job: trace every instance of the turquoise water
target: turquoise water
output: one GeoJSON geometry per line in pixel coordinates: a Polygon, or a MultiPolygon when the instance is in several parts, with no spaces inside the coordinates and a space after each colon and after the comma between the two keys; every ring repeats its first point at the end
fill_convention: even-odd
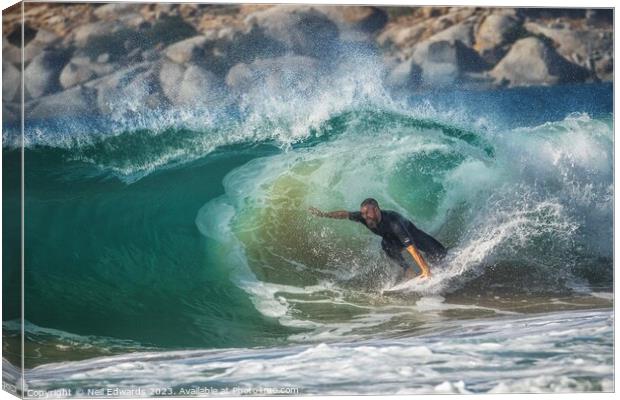
{"type": "MultiPolygon", "coordinates": [[[[542,313],[568,329],[589,314],[552,314],[577,309],[610,309],[612,284],[613,125],[610,84],[484,92],[432,93],[398,102],[372,92],[363,96],[356,92],[346,101],[336,97],[300,108],[295,104],[270,109],[265,101],[237,115],[165,112],[147,118],[122,115],[112,120],[33,121],[27,127],[25,157],[25,270],[26,368],[32,368],[32,387],[52,388],[93,357],[105,357],[89,366],[96,375],[108,357],[139,357],[132,352],[152,352],[177,360],[181,351],[225,350],[262,348],[254,356],[261,360],[314,346],[326,363],[347,355],[349,343],[373,340],[372,348],[418,347],[430,364],[441,347],[423,336],[476,321],[487,328],[494,344],[505,340],[492,334],[508,318],[516,327],[529,313],[542,313]],[[381,293],[398,281],[400,272],[380,253],[379,239],[354,223],[313,218],[306,208],[354,210],[365,197],[375,197],[384,208],[400,211],[451,249],[444,263],[433,266],[433,280],[408,285],[399,297],[381,293]],[[67,371],[48,379],[36,374],[59,362],[67,371]]],[[[533,390],[571,389],[608,390],[611,373],[612,315],[605,311],[583,327],[596,346],[574,354],[575,360],[594,350],[597,356],[583,364],[600,371],[580,380],[578,372],[556,370],[547,381],[507,380],[497,375],[474,387],[466,378],[420,387],[422,392],[446,391],[533,390]]],[[[5,126],[3,260],[5,361],[18,364],[19,272],[18,246],[19,208],[16,137],[5,126]]],[[[355,385],[320,390],[293,371],[281,370],[311,393],[356,392],[355,385]]],[[[191,376],[177,385],[210,381],[211,375],[191,376]]],[[[236,363],[222,365],[208,358],[204,368],[237,368],[236,363]]],[[[481,363],[494,349],[490,346],[474,350],[481,363]]],[[[231,383],[259,379],[232,375],[218,382],[231,383]]],[[[384,391],[397,393],[403,382],[395,378],[384,391]]],[[[546,354],[524,356],[524,363],[550,359],[546,354]]],[[[381,350],[368,352],[369,362],[384,360],[381,350]]],[[[549,346],[542,338],[531,345],[549,346]]]]}

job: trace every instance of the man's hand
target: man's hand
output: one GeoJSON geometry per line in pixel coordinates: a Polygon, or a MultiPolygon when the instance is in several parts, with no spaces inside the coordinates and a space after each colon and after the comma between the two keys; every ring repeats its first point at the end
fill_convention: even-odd
{"type": "Polygon", "coordinates": [[[324,217],[325,215],[325,213],[318,209],[314,207],[309,207],[309,212],[314,215],[320,217],[324,217]]]}

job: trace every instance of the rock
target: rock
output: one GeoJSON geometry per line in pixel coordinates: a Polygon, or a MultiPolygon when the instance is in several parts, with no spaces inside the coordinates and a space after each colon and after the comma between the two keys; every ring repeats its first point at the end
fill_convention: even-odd
{"type": "Polygon", "coordinates": [[[246,94],[254,92],[267,93],[271,96],[278,97],[292,97],[313,91],[317,86],[321,72],[319,61],[313,58],[302,56],[284,56],[275,58],[257,60],[250,64],[240,63],[231,68],[226,77],[226,84],[237,94],[241,93],[246,94]]]}
{"type": "Polygon", "coordinates": [[[118,110],[122,113],[130,112],[139,113],[146,109],[151,110],[160,110],[168,106],[168,102],[161,89],[158,79],[157,69],[154,65],[145,71],[138,73],[127,86],[121,89],[120,93],[123,97],[122,103],[124,108],[118,110]]]}
{"type": "Polygon", "coordinates": [[[3,61],[8,61],[15,65],[21,65],[22,59],[22,53],[20,48],[11,44],[6,37],[3,37],[2,48],[2,55],[3,61]]]}
{"type": "Polygon", "coordinates": [[[476,19],[471,11],[464,14],[453,12],[443,15],[439,19],[444,21],[440,25],[449,27],[434,34],[423,41],[419,40],[428,35],[432,28],[431,24],[437,26],[437,20],[433,23],[425,21],[406,27],[395,25],[378,36],[378,42],[388,47],[394,47],[399,58],[406,60],[390,71],[385,80],[393,86],[398,86],[397,82],[410,86],[414,86],[420,83],[420,75],[423,84],[431,86],[444,86],[463,80],[470,72],[479,72],[489,67],[471,47],[474,41],[474,28],[476,19]],[[457,23],[461,18],[467,18],[457,23]]]}
{"type": "Polygon", "coordinates": [[[46,95],[58,89],[60,85],[58,80],[60,73],[67,61],[67,56],[66,52],[58,51],[47,51],[47,50],[34,57],[24,72],[25,88],[31,97],[36,97],[46,95]]]}
{"type": "Polygon", "coordinates": [[[217,102],[223,103],[222,99],[226,97],[224,91],[215,74],[196,65],[190,65],[186,70],[181,81],[177,96],[173,101],[176,105],[190,105],[194,106],[203,105],[210,105],[217,102]]]}
{"type": "Polygon", "coordinates": [[[425,19],[431,18],[438,17],[442,15],[447,11],[444,7],[421,7],[419,11],[421,17],[425,19]]]}
{"type": "Polygon", "coordinates": [[[453,7],[449,9],[449,14],[453,20],[459,22],[467,19],[475,14],[477,10],[476,7],[453,7]]]}
{"type": "MultiPolygon", "coordinates": [[[[341,30],[352,29],[367,33],[374,33],[382,29],[388,23],[388,16],[386,12],[380,8],[368,6],[323,6],[313,5],[303,9],[313,9],[322,13],[328,17],[341,30]]],[[[301,9],[298,5],[296,8],[301,9]]]]}
{"type": "Polygon", "coordinates": [[[275,6],[268,9],[251,14],[245,19],[248,25],[257,25],[265,34],[269,38],[277,42],[283,43],[287,50],[299,55],[303,55],[318,58],[326,58],[331,56],[336,46],[339,33],[338,27],[324,14],[313,9],[296,8],[295,6],[275,6]]]}
{"type": "Polygon", "coordinates": [[[118,19],[122,24],[129,27],[136,28],[141,27],[139,26],[147,27],[147,25],[142,25],[146,22],[144,17],[141,14],[137,13],[129,13],[127,14],[122,14],[118,19]]]}
{"type": "Polygon", "coordinates": [[[557,52],[569,61],[592,71],[595,70],[594,63],[596,59],[602,57],[605,53],[613,58],[613,32],[610,30],[602,30],[594,29],[580,30],[569,28],[554,28],[546,26],[540,23],[528,22],[524,26],[530,32],[550,38],[556,46],[557,52]]]}
{"type": "Polygon", "coordinates": [[[154,49],[149,49],[142,52],[142,59],[145,61],[154,61],[159,60],[160,56],[160,52],[154,49]]]}
{"type": "Polygon", "coordinates": [[[80,86],[65,91],[37,99],[33,104],[26,107],[27,113],[27,118],[32,119],[38,119],[62,116],[73,116],[92,115],[94,110],[94,90],[80,86]]]}
{"type": "Polygon", "coordinates": [[[98,57],[96,61],[92,61],[89,57],[81,56],[74,56],[69,62],[80,66],[85,66],[94,71],[97,76],[101,76],[110,74],[117,70],[118,70],[119,66],[115,64],[110,64],[104,53],[104,57],[98,57]]]}
{"type": "Polygon", "coordinates": [[[205,45],[208,40],[206,36],[201,35],[172,44],[164,50],[165,55],[171,60],[179,64],[195,61],[205,58],[205,45]]]}
{"type": "Polygon", "coordinates": [[[21,73],[19,69],[18,69],[9,62],[3,60],[2,67],[2,94],[3,102],[9,102],[14,100],[18,100],[20,96],[21,82],[21,73]]]}
{"type": "Polygon", "coordinates": [[[394,67],[390,69],[385,79],[385,83],[394,90],[398,90],[405,91],[417,88],[422,81],[422,68],[414,62],[412,58],[399,63],[395,63],[394,67]]]}
{"type": "Polygon", "coordinates": [[[112,34],[122,29],[123,25],[117,21],[101,21],[83,25],[76,27],[68,38],[74,42],[79,47],[83,47],[93,38],[112,34]]]}
{"type": "Polygon", "coordinates": [[[472,20],[467,20],[460,23],[450,27],[437,33],[430,37],[427,41],[430,42],[444,41],[451,42],[459,41],[463,43],[466,47],[472,47],[474,42],[474,33],[473,35],[474,21],[472,20]]]}
{"type": "Polygon", "coordinates": [[[33,40],[37,42],[41,43],[47,46],[54,45],[58,43],[61,39],[57,34],[48,30],[44,29],[38,29],[38,30],[33,40]]]}
{"type": "MultiPolygon", "coordinates": [[[[95,89],[97,94],[96,97],[96,103],[99,110],[102,114],[114,113],[118,112],[123,113],[125,110],[136,107],[136,102],[140,102],[135,98],[142,98],[146,95],[143,93],[132,93],[129,85],[140,75],[154,69],[152,63],[144,62],[132,66],[94,80],[87,82],[84,86],[95,89]]],[[[151,76],[155,79],[156,74],[148,75],[144,76],[151,76]]]]}
{"type": "Polygon", "coordinates": [[[121,17],[126,14],[133,12],[137,12],[139,10],[140,4],[124,3],[111,3],[97,7],[93,13],[97,18],[104,20],[112,19],[116,19],[121,17]]]}
{"type": "Polygon", "coordinates": [[[189,64],[187,68],[178,64],[169,62],[164,62],[161,66],[159,73],[159,81],[166,97],[172,104],[186,106],[194,106],[202,104],[213,104],[214,102],[225,103],[222,99],[226,96],[225,95],[222,85],[215,74],[197,65],[189,64]]]}
{"type": "MultiPolygon", "coordinates": [[[[3,124],[12,123],[16,123],[20,122],[21,114],[20,103],[9,103],[3,99],[2,104],[2,116],[3,124]]],[[[21,135],[12,136],[8,131],[3,132],[3,146],[13,146],[17,147],[21,145],[21,135]],[[13,144],[9,143],[13,141],[13,144]]]]}
{"type": "Polygon", "coordinates": [[[103,53],[98,56],[96,61],[98,62],[96,63],[106,63],[110,60],[110,56],[109,53],[103,53]]]}
{"type": "Polygon", "coordinates": [[[423,36],[427,29],[427,26],[424,22],[410,26],[402,27],[398,25],[394,25],[391,29],[387,29],[377,37],[377,41],[380,46],[387,47],[395,47],[398,49],[403,49],[412,48],[423,36]]]}
{"type": "Polygon", "coordinates": [[[452,15],[448,14],[447,14],[435,20],[431,23],[431,30],[434,32],[439,32],[444,30],[454,25],[455,24],[455,20],[454,20],[452,15]]]}
{"type": "Polygon", "coordinates": [[[248,31],[237,29],[225,29],[218,32],[217,39],[212,42],[206,54],[207,59],[208,69],[224,77],[230,68],[239,63],[250,63],[257,59],[278,57],[282,55],[287,51],[284,44],[266,36],[263,30],[256,25],[252,25],[251,29],[248,31]]]}
{"type": "Polygon", "coordinates": [[[50,49],[54,47],[54,45],[60,41],[60,37],[53,33],[43,29],[39,29],[33,39],[27,43],[27,44],[24,48],[24,61],[27,65],[33,58],[39,54],[45,49],[50,49]]]}
{"type": "Polygon", "coordinates": [[[106,57],[99,57],[96,62],[92,61],[89,57],[81,56],[74,56],[61,72],[59,79],[61,86],[65,89],[83,83],[87,82],[95,78],[110,74],[117,70],[118,66],[114,64],[107,63],[106,57]]]}
{"type": "Polygon", "coordinates": [[[497,83],[510,86],[547,85],[572,82],[582,82],[590,75],[585,69],[570,63],[559,55],[550,45],[535,37],[528,37],[515,42],[508,53],[495,67],[490,73],[497,83]]]}
{"type": "Polygon", "coordinates": [[[164,93],[167,98],[172,100],[177,98],[180,85],[185,71],[185,67],[169,61],[163,61],[160,67],[159,74],[159,82],[164,93]]]}
{"type": "MultiPolygon", "coordinates": [[[[388,16],[386,12],[382,9],[377,7],[363,7],[369,11],[363,16],[355,21],[354,26],[355,28],[364,32],[373,33],[377,32],[383,28],[387,24],[388,20],[388,16]]],[[[343,7],[343,9],[350,9],[354,7],[343,7]]]]}
{"type": "Polygon", "coordinates": [[[41,53],[45,48],[46,47],[42,44],[34,41],[32,41],[27,45],[25,46],[23,55],[24,57],[24,63],[27,64],[35,57],[41,53]]]}
{"type": "Polygon", "coordinates": [[[62,71],[60,75],[59,79],[61,86],[65,89],[69,88],[78,84],[86,82],[96,77],[95,72],[90,68],[86,66],[82,65],[78,65],[70,62],[62,71]]]}
{"type": "Polygon", "coordinates": [[[509,43],[515,40],[521,29],[521,22],[516,18],[509,15],[491,14],[485,18],[479,27],[476,33],[475,43],[474,47],[482,57],[484,59],[491,64],[495,64],[505,55],[509,48],[509,43]]]}
{"type": "Polygon", "coordinates": [[[595,62],[594,69],[598,78],[604,81],[609,81],[613,82],[614,73],[613,66],[613,56],[607,55],[600,59],[595,62]]]}
{"type": "Polygon", "coordinates": [[[424,42],[415,47],[412,58],[413,62],[422,68],[422,80],[425,85],[436,86],[445,86],[455,83],[465,76],[465,73],[482,71],[488,67],[475,51],[464,45],[460,40],[452,41],[442,40],[438,41],[430,40],[424,42]]]}

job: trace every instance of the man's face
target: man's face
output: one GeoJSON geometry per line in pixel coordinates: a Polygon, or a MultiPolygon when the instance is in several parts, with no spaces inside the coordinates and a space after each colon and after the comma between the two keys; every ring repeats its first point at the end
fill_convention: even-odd
{"type": "Polygon", "coordinates": [[[381,214],[379,208],[371,204],[363,206],[360,210],[361,214],[365,221],[368,227],[372,228],[376,228],[381,218],[381,214]]]}

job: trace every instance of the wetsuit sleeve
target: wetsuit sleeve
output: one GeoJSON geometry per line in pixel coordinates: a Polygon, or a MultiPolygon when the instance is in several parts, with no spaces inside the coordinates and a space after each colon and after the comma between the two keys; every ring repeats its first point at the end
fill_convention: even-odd
{"type": "Polygon", "coordinates": [[[365,222],[361,214],[361,212],[348,212],[348,219],[352,221],[361,222],[359,223],[365,224],[365,222]]]}

